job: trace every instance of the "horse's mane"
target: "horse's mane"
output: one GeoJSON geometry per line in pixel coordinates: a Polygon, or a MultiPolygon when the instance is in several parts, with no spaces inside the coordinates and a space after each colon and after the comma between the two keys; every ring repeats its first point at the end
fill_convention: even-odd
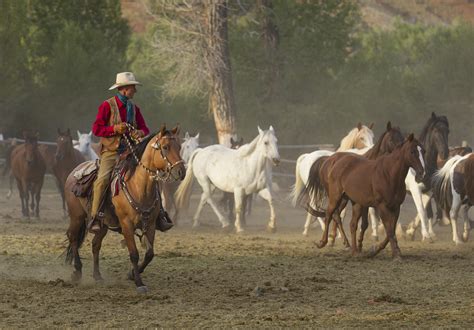
{"type": "MultiPolygon", "coordinates": [[[[134,173],[138,164],[135,159],[136,158],[132,155],[135,154],[139,160],[140,159],[141,159],[145,151],[148,144],[151,140],[153,138],[159,133],[156,132],[149,135],[142,140],[136,145],[134,146],[133,153],[134,154],[130,153],[124,161],[123,165],[123,169],[125,173],[129,172],[129,177],[133,176],[134,173]]],[[[164,135],[171,134],[171,132],[167,131],[166,130],[164,135]]]]}
{"type": "Polygon", "coordinates": [[[380,137],[377,142],[372,148],[367,151],[365,155],[367,158],[368,159],[375,159],[379,154],[382,144],[383,141],[385,137],[390,131],[388,131],[386,130],[380,137]]]}
{"type": "Polygon", "coordinates": [[[257,144],[260,137],[260,133],[256,138],[253,139],[250,143],[242,145],[241,147],[237,149],[237,152],[240,157],[246,156],[248,155],[256,149],[257,144]]]}
{"type": "Polygon", "coordinates": [[[449,124],[448,120],[446,116],[440,116],[432,115],[428,120],[422,130],[419,137],[419,141],[423,144],[425,143],[427,138],[428,134],[435,125],[439,123],[444,123],[449,129],[449,124]]]}
{"type": "Polygon", "coordinates": [[[360,130],[356,127],[351,130],[341,141],[340,145],[337,151],[342,151],[350,149],[354,147],[356,140],[362,136],[362,135],[366,135],[369,136],[370,140],[373,141],[373,133],[367,126],[363,125],[362,126],[360,130]]]}

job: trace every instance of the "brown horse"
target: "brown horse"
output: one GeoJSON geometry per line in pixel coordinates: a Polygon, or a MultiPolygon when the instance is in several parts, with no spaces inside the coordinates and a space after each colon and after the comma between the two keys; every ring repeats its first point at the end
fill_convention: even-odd
{"type": "MultiPolygon", "coordinates": [[[[163,125],[159,133],[150,135],[133,148],[131,153],[124,162],[119,180],[121,188],[117,195],[108,197],[114,211],[109,207],[106,211],[106,219],[105,224],[99,232],[93,237],[92,246],[94,265],[93,276],[97,281],[102,279],[99,269],[99,253],[102,241],[109,229],[106,224],[115,219],[114,212],[118,219],[118,225],[128,247],[132,268],[129,274],[129,279],[134,280],[139,293],[147,292],[147,288],[143,283],[140,275],[154,257],[155,220],[160,210],[160,196],[156,180],[171,178],[181,181],[185,175],[185,168],[179,153],[180,145],[177,126],[169,132],[163,125]],[[139,255],[136,245],[134,236],[137,230],[143,233],[142,237],[147,249],[143,262],[139,265],[139,255]]],[[[87,220],[90,211],[88,198],[80,198],[75,196],[72,189],[77,180],[73,174],[87,163],[78,166],[67,178],[65,188],[65,195],[70,215],[70,224],[67,233],[69,241],[66,257],[66,262],[71,263],[74,259],[73,281],[79,281],[82,275],[82,265],[79,254],[79,249],[83,242],[86,234],[87,220]]]]}
{"type": "Polygon", "coordinates": [[[326,167],[328,180],[312,180],[313,197],[316,207],[320,208],[327,195],[328,203],[326,213],[315,210],[310,203],[307,208],[316,216],[325,216],[326,227],[318,247],[326,246],[328,239],[328,226],[333,216],[338,217],[336,210],[350,199],[352,206],[351,232],[352,240],[352,252],[354,256],[361,252],[363,236],[366,228],[368,207],[374,207],[380,215],[387,235],[384,241],[370,254],[374,256],[383,249],[390,240],[393,257],[400,257],[400,250],[395,235],[395,230],[401,205],[406,195],[404,180],[410,168],[415,170],[417,182],[421,182],[425,174],[425,169],[423,156],[424,150],[420,144],[411,133],[404,143],[396,148],[392,153],[382,156],[374,160],[370,160],[364,157],[349,153],[338,153],[331,156],[325,161],[321,170],[326,167]],[[363,216],[363,227],[359,239],[358,246],[356,240],[356,230],[361,216],[363,216]]]}
{"type": "Polygon", "coordinates": [[[45,164],[38,150],[38,133],[33,134],[29,132],[24,132],[25,143],[14,147],[10,156],[10,166],[12,173],[16,180],[21,201],[23,217],[29,218],[29,199],[31,194],[31,210],[34,214],[35,217],[39,218],[39,208],[40,196],[46,170],[45,164]]]}
{"type": "MultiPolygon", "coordinates": [[[[381,136],[373,147],[370,148],[363,154],[361,156],[371,160],[376,159],[381,156],[392,152],[403,143],[404,139],[399,127],[392,127],[390,120],[386,125],[386,130],[381,136]]],[[[323,156],[316,160],[311,167],[308,182],[309,182],[299,199],[299,203],[305,206],[310,201],[310,197],[313,193],[313,188],[319,184],[314,180],[321,180],[325,186],[328,184],[328,176],[330,169],[328,166],[324,165],[329,156],[323,156]]],[[[344,200],[333,217],[334,221],[332,233],[330,236],[330,245],[333,247],[338,227],[344,242],[345,246],[349,247],[350,245],[347,239],[342,223],[342,215],[343,211],[347,205],[347,200],[344,200]]],[[[362,225],[364,232],[367,228],[368,223],[364,221],[362,225]]],[[[375,213],[372,213],[373,221],[377,221],[375,213]]],[[[337,157],[341,157],[345,154],[339,152],[337,157]]],[[[372,228],[377,228],[376,223],[372,228]]]]}

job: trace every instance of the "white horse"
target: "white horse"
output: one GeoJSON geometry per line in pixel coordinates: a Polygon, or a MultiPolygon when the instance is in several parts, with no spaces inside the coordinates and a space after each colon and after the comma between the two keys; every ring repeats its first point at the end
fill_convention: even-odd
{"type": "MultiPolygon", "coordinates": [[[[321,157],[333,155],[335,152],[326,150],[318,150],[313,152],[300,155],[297,160],[295,172],[295,183],[292,188],[291,196],[293,205],[295,206],[308,181],[309,174],[312,164],[321,157]]],[[[372,130],[373,124],[368,127],[359,123],[358,126],[353,129],[342,139],[340,147],[338,148],[336,152],[344,151],[357,153],[358,154],[363,154],[374,145],[374,134],[372,130]]],[[[306,221],[304,227],[303,235],[307,236],[310,226],[316,219],[309,213],[307,213],[306,221]]],[[[372,225],[372,235],[377,236],[377,223],[372,209],[371,213],[372,225]]],[[[317,218],[323,230],[325,226],[323,218],[317,218]]],[[[345,212],[340,216],[343,220],[345,212]]]]}
{"type": "Polygon", "coordinates": [[[198,133],[193,137],[187,132],[186,131],[181,147],[180,155],[184,162],[187,164],[192,154],[199,146],[199,139],[200,133],[198,133]]]}
{"type": "Polygon", "coordinates": [[[193,153],[189,162],[185,178],[180,185],[175,196],[178,208],[188,207],[190,198],[193,180],[195,176],[203,191],[199,204],[193,219],[193,227],[199,226],[199,217],[203,207],[206,203],[210,205],[224,228],[230,225],[227,219],[218,209],[215,202],[212,198],[212,191],[214,187],[226,192],[234,193],[235,205],[235,228],[238,233],[243,231],[241,224],[242,201],[245,196],[256,192],[270,204],[270,220],[267,227],[271,232],[276,230],[272,191],[272,164],[278,164],[280,160],[274,128],[270,126],[268,130],[264,131],[258,128],[259,135],[250,143],[242,146],[236,150],[220,145],[213,145],[202,149],[198,149],[193,153]]]}
{"type": "MultiPolygon", "coordinates": [[[[172,217],[172,221],[176,224],[178,223],[179,211],[175,201],[174,195],[178,187],[179,182],[174,181],[172,182],[160,182],[160,188],[162,195],[163,202],[163,206],[167,212],[171,212],[172,209],[174,209],[174,213],[172,217]]],[[[193,137],[186,131],[181,147],[180,155],[184,162],[186,166],[193,153],[199,146],[199,133],[193,137]]]]}
{"type": "Polygon", "coordinates": [[[78,140],[76,145],[73,147],[76,149],[81,152],[81,153],[86,159],[87,160],[95,160],[99,158],[95,151],[92,148],[92,132],[81,134],[82,133],[78,130],[77,132],[78,136],[78,140]]]}
{"type": "Polygon", "coordinates": [[[464,222],[463,240],[467,242],[471,227],[468,215],[468,211],[472,202],[472,196],[473,192],[466,191],[468,187],[474,187],[473,183],[474,179],[474,154],[471,153],[464,156],[455,156],[448,160],[445,164],[434,176],[432,180],[432,185],[433,191],[438,202],[449,215],[452,228],[452,238],[456,245],[463,243],[458,234],[457,227],[457,221],[461,210],[464,222]]]}

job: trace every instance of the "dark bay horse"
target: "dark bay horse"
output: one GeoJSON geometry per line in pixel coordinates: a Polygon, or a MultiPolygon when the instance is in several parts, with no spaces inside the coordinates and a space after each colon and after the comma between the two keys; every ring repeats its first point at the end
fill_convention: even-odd
{"type": "Polygon", "coordinates": [[[10,165],[11,171],[16,180],[21,201],[23,217],[29,218],[29,199],[31,194],[31,209],[35,217],[39,218],[39,206],[41,191],[43,184],[46,167],[44,162],[38,150],[38,133],[24,132],[25,143],[15,146],[12,150],[10,156],[10,165]]]}
{"type": "Polygon", "coordinates": [[[422,184],[417,183],[412,175],[408,175],[406,179],[406,185],[411,194],[417,209],[417,218],[409,224],[406,233],[408,237],[413,239],[416,229],[421,221],[422,233],[423,239],[427,239],[431,240],[435,235],[432,228],[432,219],[428,219],[426,208],[431,199],[431,181],[436,170],[443,166],[449,157],[449,146],[448,142],[449,130],[449,123],[446,116],[438,116],[433,112],[423,128],[420,135],[419,140],[425,149],[426,169],[426,174],[422,184]]]}
{"type": "MultiPolygon", "coordinates": [[[[155,220],[160,210],[160,197],[157,180],[164,177],[182,180],[185,175],[185,167],[179,153],[180,149],[180,143],[178,133],[180,128],[176,127],[170,131],[164,125],[157,134],[149,135],[135,147],[125,161],[123,169],[124,176],[119,178],[121,188],[116,196],[109,196],[118,221],[118,225],[127,245],[132,265],[132,269],[129,274],[129,279],[134,280],[139,293],[147,293],[147,287],[142,283],[141,274],[154,257],[155,220]],[[139,255],[134,236],[138,228],[143,234],[143,241],[147,248],[143,261],[139,264],[139,255]]],[[[72,189],[77,180],[73,174],[88,163],[84,163],[78,166],[67,178],[65,188],[65,194],[70,216],[70,223],[67,233],[69,244],[66,251],[66,262],[70,263],[74,261],[73,281],[79,281],[82,275],[82,265],[79,253],[79,249],[85,239],[88,215],[90,208],[87,198],[80,198],[75,196],[72,189]]],[[[99,269],[99,253],[103,239],[107,233],[108,229],[106,220],[100,231],[93,237],[92,248],[94,263],[93,277],[97,280],[102,279],[99,269]]],[[[106,213],[106,217],[112,217],[110,208],[106,213]]]]}
{"type": "MultiPolygon", "coordinates": [[[[363,154],[361,156],[367,159],[372,160],[376,159],[381,156],[392,152],[403,143],[404,139],[399,127],[393,127],[390,121],[386,125],[386,130],[380,137],[375,145],[369,149],[363,154]]],[[[309,182],[302,194],[300,196],[299,202],[304,206],[311,200],[310,195],[314,194],[313,188],[318,185],[317,181],[320,180],[326,185],[328,184],[328,176],[330,169],[325,162],[330,156],[323,156],[314,162],[311,167],[308,182],[309,182]]],[[[337,229],[339,228],[342,237],[346,246],[350,246],[344,231],[342,224],[342,218],[341,214],[347,205],[347,199],[340,206],[333,216],[334,222],[331,237],[330,245],[334,245],[337,229]]],[[[378,217],[375,212],[372,213],[373,229],[377,230],[378,217]]],[[[340,156],[333,157],[333,161],[332,166],[338,158],[343,156],[344,153],[339,152],[340,156]]],[[[362,225],[367,225],[364,221],[362,225]]]]}
{"type": "Polygon", "coordinates": [[[390,240],[392,251],[392,256],[400,258],[400,251],[395,234],[396,225],[398,220],[401,205],[404,200],[406,193],[404,180],[410,168],[415,170],[417,182],[421,182],[425,174],[425,168],[423,156],[424,151],[420,143],[410,134],[403,144],[395,149],[392,153],[381,156],[373,161],[361,156],[349,153],[337,153],[327,159],[323,165],[330,169],[327,176],[327,183],[317,179],[311,182],[313,193],[313,200],[316,207],[320,209],[327,196],[328,202],[326,212],[314,209],[311,203],[307,209],[315,216],[325,216],[326,227],[318,247],[324,247],[328,241],[328,226],[333,216],[337,216],[337,211],[341,204],[350,200],[352,204],[351,232],[352,240],[352,252],[354,256],[361,252],[362,242],[367,221],[367,212],[369,207],[375,207],[381,217],[387,235],[384,241],[373,251],[372,256],[383,250],[390,240]],[[356,230],[361,216],[363,216],[363,225],[358,244],[356,240],[356,230]]]}

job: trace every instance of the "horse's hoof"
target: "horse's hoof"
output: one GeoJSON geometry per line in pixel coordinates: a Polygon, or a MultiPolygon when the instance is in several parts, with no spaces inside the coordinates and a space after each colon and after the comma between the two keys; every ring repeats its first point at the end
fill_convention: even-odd
{"type": "Polygon", "coordinates": [[[469,238],[467,234],[463,234],[462,239],[464,243],[467,243],[468,242],[468,238],[469,238]]]}
{"type": "Polygon", "coordinates": [[[93,275],[93,277],[97,284],[103,283],[104,281],[104,280],[101,275],[93,275]]]}
{"type": "Polygon", "coordinates": [[[82,273],[78,271],[74,271],[71,275],[71,280],[73,283],[77,283],[80,282],[80,281],[82,277],[82,273]]]}
{"type": "Polygon", "coordinates": [[[130,270],[127,275],[127,279],[132,281],[136,279],[135,278],[133,270],[130,270]]]}
{"type": "Polygon", "coordinates": [[[270,233],[276,233],[277,230],[276,227],[267,226],[267,231],[270,233]]]}
{"type": "Polygon", "coordinates": [[[430,236],[425,236],[422,238],[422,242],[430,243],[434,243],[434,241],[432,237],[430,236]]]}
{"type": "Polygon", "coordinates": [[[194,222],[192,226],[192,229],[196,229],[200,227],[200,224],[195,222],[194,222]]]}
{"type": "Polygon", "coordinates": [[[393,256],[393,261],[399,263],[401,263],[403,260],[401,256],[402,255],[395,255],[397,256],[393,256]]]}
{"type": "Polygon", "coordinates": [[[308,236],[308,232],[306,231],[305,231],[301,234],[306,237],[308,236]]]}
{"type": "Polygon", "coordinates": [[[465,244],[464,243],[464,242],[460,240],[456,240],[458,241],[455,241],[455,245],[458,246],[465,244]]]}
{"type": "Polygon", "coordinates": [[[369,251],[367,255],[368,258],[374,258],[376,255],[376,246],[372,246],[369,251]]]}
{"type": "Polygon", "coordinates": [[[244,232],[245,231],[241,228],[237,229],[236,230],[236,234],[243,234],[244,232]]]}
{"type": "Polygon", "coordinates": [[[148,290],[147,286],[140,286],[136,288],[138,294],[145,294],[149,291],[148,290]]]}
{"type": "Polygon", "coordinates": [[[318,248],[320,249],[326,246],[327,242],[321,241],[317,243],[315,243],[318,248]]]}

